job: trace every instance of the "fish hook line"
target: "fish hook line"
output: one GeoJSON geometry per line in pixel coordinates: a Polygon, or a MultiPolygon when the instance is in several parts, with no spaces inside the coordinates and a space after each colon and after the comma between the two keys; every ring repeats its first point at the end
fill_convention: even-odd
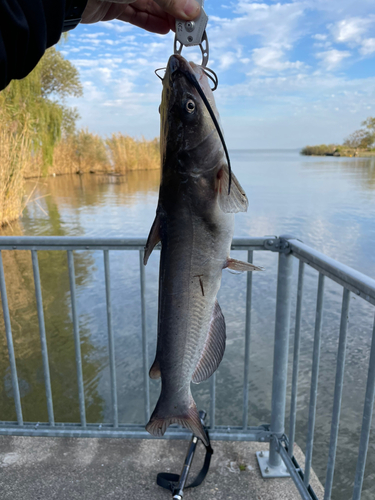
{"type": "Polygon", "coordinates": [[[228,165],[229,175],[228,195],[230,194],[231,184],[232,179],[231,166],[229,155],[224,138],[222,133],[218,122],[210,104],[207,98],[198,82],[194,74],[188,73],[183,73],[180,69],[179,71],[191,82],[198,92],[204,103],[212,119],[223,146],[227,161],[228,165]]]}

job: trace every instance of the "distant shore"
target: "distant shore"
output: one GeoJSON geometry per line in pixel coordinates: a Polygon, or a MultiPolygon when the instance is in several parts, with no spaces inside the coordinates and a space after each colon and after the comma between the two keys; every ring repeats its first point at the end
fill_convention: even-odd
{"type": "Polygon", "coordinates": [[[303,148],[300,152],[301,155],[310,156],[322,156],[345,157],[370,157],[375,156],[375,150],[365,150],[357,148],[349,148],[345,146],[335,145],[332,144],[328,145],[322,144],[324,145],[311,146],[307,146],[303,148]]]}

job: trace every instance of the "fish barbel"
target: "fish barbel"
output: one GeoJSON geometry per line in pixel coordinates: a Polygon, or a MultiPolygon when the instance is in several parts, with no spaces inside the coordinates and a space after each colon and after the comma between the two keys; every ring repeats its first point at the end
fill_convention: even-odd
{"type": "Polygon", "coordinates": [[[204,68],[193,63],[188,63],[182,56],[172,55],[169,60],[163,80],[162,102],[160,107],[161,121],[160,141],[162,173],[156,217],[150,232],[145,250],[145,265],[156,243],[160,241],[162,246],[160,262],[158,329],[157,350],[155,360],[150,370],[150,377],[154,379],[161,377],[162,384],[160,397],[146,429],[153,435],[161,437],[171,423],[177,423],[189,429],[207,445],[207,441],[190,388],[191,382],[199,383],[209,378],[218,367],[224,354],[226,337],[224,318],[216,297],[220,287],[222,270],[228,268],[245,271],[261,269],[250,264],[231,259],[229,255],[234,228],[234,213],[247,210],[248,203],[245,193],[235,177],[231,176],[222,141],[208,109],[210,105],[218,121],[219,117],[204,68]],[[194,81],[198,82],[209,104],[203,101],[194,81]]]}

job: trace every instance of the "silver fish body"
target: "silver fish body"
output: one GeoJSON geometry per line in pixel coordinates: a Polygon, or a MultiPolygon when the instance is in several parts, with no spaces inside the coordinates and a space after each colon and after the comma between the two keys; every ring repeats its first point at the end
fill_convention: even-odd
{"type": "Polygon", "coordinates": [[[150,378],[162,378],[162,386],[160,398],[146,428],[153,435],[162,436],[170,424],[177,423],[188,428],[207,444],[206,438],[190,388],[191,382],[199,383],[210,377],[218,367],[225,350],[225,321],[216,298],[221,282],[222,270],[227,267],[240,270],[254,270],[255,266],[230,259],[229,254],[234,228],[234,212],[247,210],[247,198],[234,175],[229,195],[229,171],[223,147],[214,123],[201,97],[191,81],[192,74],[199,83],[215,114],[219,118],[207,77],[202,67],[187,62],[183,57],[175,55],[170,58],[164,79],[161,108],[161,131],[160,135],[162,174],[156,218],[151,229],[145,251],[145,264],[155,245],[160,241],[162,245],[160,264],[158,334],[156,357],[150,371],[150,378]]]}

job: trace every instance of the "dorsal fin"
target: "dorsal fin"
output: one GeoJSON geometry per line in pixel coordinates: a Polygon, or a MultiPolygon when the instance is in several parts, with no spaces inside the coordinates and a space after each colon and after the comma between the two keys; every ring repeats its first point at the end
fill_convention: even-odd
{"type": "Polygon", "coordinates": [[[228,165],[224,164],[222,168],[218,173],[218,189],[219,193],[218,198],[219,206],[223,212],[228,213],[246,212],[248,207],[248,200],[244,191],[239,182],[233,173],[231,175],[231,183],[230,194],[228,194],[229,185],[230,179],[228,165]]]}
{"type": "Polygon", "coordinates": [[[203,351],[192,378],[192,382],[196,384],[208,379],[217,369],[223,357],[225,349],[226,335],[225,320],[217,300],[216,299],[212,314],[208,333],[203,351]]]}

